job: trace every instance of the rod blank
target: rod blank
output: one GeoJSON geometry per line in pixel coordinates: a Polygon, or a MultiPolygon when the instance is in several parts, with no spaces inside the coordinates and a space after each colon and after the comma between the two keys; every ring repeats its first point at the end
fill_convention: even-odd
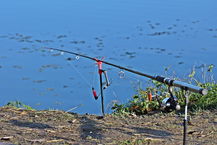
{"type": "Polygon", "coordinates": [[[47,49],[54,50],[71,54],[86,58],[91,60],[98,61],[102,62],[103,63],[120,69],[125,70],[132,73],[152,79],[160,82],[166,84],[170,86],[178,87],[184,90],[189,91],[196,93],[198,93],[202,95],[206,95],[208,92],[208,90],[203,88],[199,87],[183,82],[175,80],[160,76],[155,76],[148,74],[147,74],[134,70],[118,65],[108,62],[102,60],[98,60],[95,58],[88,56],[73,52],[65,50],[58,49],[54,48],[45,48],[47,49]]]}

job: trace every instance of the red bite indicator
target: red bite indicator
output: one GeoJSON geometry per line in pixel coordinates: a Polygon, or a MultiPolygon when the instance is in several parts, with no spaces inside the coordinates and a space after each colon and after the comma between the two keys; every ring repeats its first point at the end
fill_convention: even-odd
{"type": "Polygon", "coordinates": [[[98,97],[97,93],[94,88],[92,88],[92,92],[95,99],[96,101],[98,98],[98,97]]]}
{"type": "Polygon", "coordinates": [[[148,99],[151,103],[152,99],[152,93],[150,92],[147,93],[148,99]]]}

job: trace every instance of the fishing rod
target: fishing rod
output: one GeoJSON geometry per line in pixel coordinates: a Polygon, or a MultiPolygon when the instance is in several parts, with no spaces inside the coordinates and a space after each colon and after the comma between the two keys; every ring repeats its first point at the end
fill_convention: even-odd
{"type": "MultiPolygon", "coordinates": [[[[190,92],[198,93],[202,95],[206,95],[208,92],[208,90],[200,87],[196,86],[180,81],[161,76],[155,75],[146,74],[135,70],[131,69],[102,60],[96,59],[96,58],[81,54],[65,50],[61,49],[53,48],[45,48],[48,49],[53,50],[78,56],[86,58],[97,62],[98,67],[98,71],[100,78],[100,87],[101,97],[102,113],[104,117],[104,104],[103,91],[102,74],[104,74],[106,82],[106,87],[110,86],[109,85],[107,76],[106,71],[102,69],[102,64],[106,64],[123,70],[142,76],[155,80],[164,84],[168,85],[168,90],[170,94],[170,98],[166,98],[162,101],[163,105],[164,103],[165,109],[174,109],[178,110],[180,109],[180,105],[178,103],[178,98],[173,95],[171,86],[172,87],[176,87],[180,88],[183,92],[183,93],[185,100],[185,113],[183,123],[183,145],[186,145],[187,143],[187,124],[188,120],[187,118],[188,114],[187,113],[188,111],[189,95],[190,92]]],[[[95,99],[97,99],[99,97],[93,87],[92,90],[95,99]]]]}
{"type": "Polygon", "coordinates": [[[181,88],[183,90],[192,92],[201,94],[202,95],[206,95],[208,93],[207,89],[206,89],[196,86],[180,81],[176,80],[161,76],[157,75],[153,76],[154,75],[147,74],[131,69],[118,65],[102,60],[100,60],[96,59],[96,58],[81,54],[65,50],[61,49],[53,48],[45,48],[48,49],[53,50],[66,53],[71,54],[82,57],[98,62],[112,66],[129,72],[142,76],[152,79],[165,84],[169,86],[172,86],[181,88]]]}

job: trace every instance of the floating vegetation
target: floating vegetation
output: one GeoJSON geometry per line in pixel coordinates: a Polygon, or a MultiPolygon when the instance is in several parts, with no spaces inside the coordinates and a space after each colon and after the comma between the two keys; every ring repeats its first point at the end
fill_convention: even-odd
{"type": "Polygon", "coordinates": [[[5,35],[1,35],[0,38],[7,38],[9,36],[5,35]]]}
{"type": "Polygon", "coordinates": [[[178,55],[173,57],[177,58],[181,58],[183,56],[178,55]]]}
{"type": "Polygon", "coordinates": [[[47,81],[45,80],[35,80],[32,82],[37,83],[43,83],[47,81]]]}
{"type": "Polygon", "coordinates": [[[51,43],[55,41],[51,40],[40,40],[36,39],[38,40],[34,40],[35,42],[40,43],[51,43]]]}
{"type": "Polygon", "coordinates": [[[23,77],[22,80],[29,80],[31,79],[27,77],[23,77]]]}
{"type": "Polygon", "coordinates": [[[165,32],[155,32],[147,35],[150,36],[154,36],[167,35],[176,34],[178,32],[172,31],[174,32],[167,31],[163,31],[165,32]]]}
{"type": "Polygon", "coordinates": [[[56,39],[60,39],[65,38],[68,36],[66,35],[60,35],[56,37],[58,38],[56,39]]]}
{"type": "Polygon", "coordinates": [[[99,44],[98,42],[96,46],[99,47],[104,47],[104,44],[101,42],[99,42],[99,44]]]}
{"type": "Polygon", "coordinates": [[[13,68],[18,69],[23,69],[23,67],[18,65],[13,65],[13,68]]]}
{"type": "Polygon", "coordinates": [[[128,40],[131,38],[128,36],[126,37],[124,38],[128,40]]]}
{"type": "Polygon", "coordinates": [[[49,64],[47,65],[43,65],[39,68],[39,72],[43,72],[44,70],[52,68],[50,69],[58,69],[62,68],[62,67],[56,64],[49,64]]]}
{"type": "Polygon", "coordinates": [[[65,60],[69,61],[76,60],[76,58],[69,57],[65,60]]]}
{"type": "Polygon", "coordinates": [[[64,85],[63,88],[68,88],[69,86],[68,85],[64,85]]]}
{"type": "Polygon", "coordinates": [[[56,89],[52,88],[48,88],[45,90],[50,91],[54,91],[56,89]]]}
{"type": "Polygon", "coordinates": [[[217,31],[217,29],[213,28],[209,28],[208,31],[217,31]]]}
{"type": "Polygon", "coordinates": [[[136,52],[125,52],[125,54],[130,58],[132,58],[137,57],[135,56],[136,52]]]}
{"type": "Polygon", "coordinates": [[[79,41],[70,41],[70,43],[75,44],[83,44],[87,43],[83,40],[79,41]]]}
{"type": "Polygon", "coordinates": [[[0,56],[0,59],[5,59],[9,57],[6,56],[0,56]]]}
{"type": "Polygon", "coordinates": [[[180,64],[180,65],[185,63],[182,61],[177,63],[180,64]]]}
{"type": "Polygon", "coordinates": [[[56,54],[52,54],[52,56],[60,56],[62,54],[60,53],[54,53],[56,54]]]}
{"type": "Polygon", "coordinates": [[[24,47],[25,48],[20,48],[23,50],[30,50],[30,48],[24,47]]]}

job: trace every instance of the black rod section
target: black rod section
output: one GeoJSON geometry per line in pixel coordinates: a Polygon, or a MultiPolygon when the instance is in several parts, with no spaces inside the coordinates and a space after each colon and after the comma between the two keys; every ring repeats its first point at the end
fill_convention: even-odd
{"type": "Polygon", "coordinates": [[[102,111],[103,117],[105,113],[104,112],[104,102],[103,89],[102,75],[102,73],[99,74],[100,78],[100,85],[101,97],[101,101],[102,111]]]}
{"type": "Polygon", "coordinates": [[[183,82],[175,80],[160,76],[155,76],[147,74],[134,70],[118,65],[108,62],[102,60],[98,60],[95,58],[88,56],[73,52],[65,50],[54,48],[45,48],[47,49],[54,50],[67,53],[70,54],[76,55],[82,57],[99,62],[99,61],[103,63],[120,69],[125,70],[132,73],[142,76],[144,76],[151,79],[161,82],[170,86],[173,86],[178,87],[184,90],[187,90],[192,92],[197,93],[204,95],[206,95],[208,93],[207,89],[202,89],[204,88],[199,87],[183,82]]]}

